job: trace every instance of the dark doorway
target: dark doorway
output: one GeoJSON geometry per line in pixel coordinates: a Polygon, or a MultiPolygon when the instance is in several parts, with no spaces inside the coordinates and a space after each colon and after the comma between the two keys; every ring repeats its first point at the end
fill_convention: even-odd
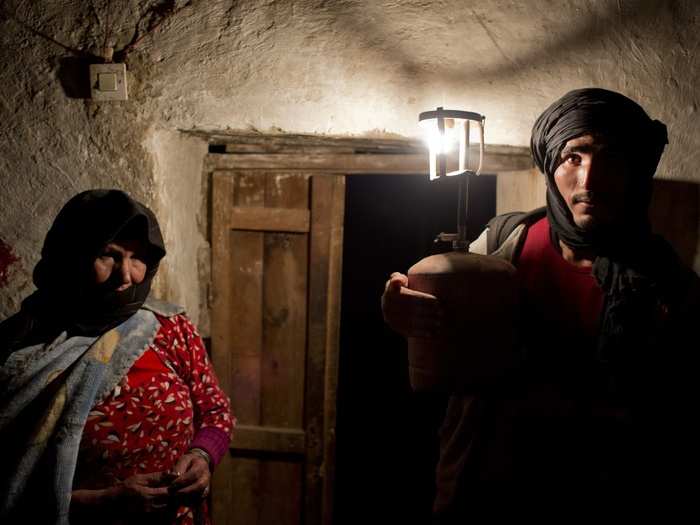
{"type": "MultiPolygon", "coordinates": [[[[432,244],[438,232],[454,232],[456,228],[456,180],[452,179],[431,183],[423,176],[362,175],[347,177],[344,246],[342,306],[338,399],[336,483],[334,513],[336,525],[386,523],[429,524],[434,490],[434,469],[437,458],[437,434],[444,412],[446,396],[414,392],[409,387],[405,341],[383,324],[380,307],[380,297],[386,280],[392,271],[406,272],[411,265],[426,256],[450,248],[432,244]]],[[[470,238],[476,237],[496,211],[496,176],[481,176],[473,179],[470,189],[470,238]]]]}

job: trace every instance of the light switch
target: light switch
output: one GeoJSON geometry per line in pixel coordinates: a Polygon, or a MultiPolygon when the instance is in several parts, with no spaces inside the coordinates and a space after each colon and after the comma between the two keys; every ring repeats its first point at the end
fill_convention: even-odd
{"type": "Polygon", "coordinates": [[[103,92],[110,91],[117,91],[117,77],[115,73],[102,73],[98,75],[98,90],[103,92]]]}
{"type": "Polygon", "coordinates": [[[126,65],[122,63],[109,63],[105,64],[90,64],[90,76],[92,99],[97,101],[116,100],[127,100],[126,65]]]}

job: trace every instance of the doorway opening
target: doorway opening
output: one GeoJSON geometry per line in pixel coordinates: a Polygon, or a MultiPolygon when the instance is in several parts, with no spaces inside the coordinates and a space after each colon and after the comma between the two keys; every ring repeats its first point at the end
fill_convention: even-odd
{"type": "MultiPolygon", "coordinates": [[[[423,257],[451,249],[443,243],[435,244],[433,240],[439,232],[455,232],[457,222],[457,179],[452,177],[430,183],[427,177],[407,175],[364,175],[347,177],[346,188],[340,340],[335,507],[335,524],[368,523],[430,523],[434,486],[434,473],[438,451],[438,430],[443,418],[447,400],[446,395],[412,392],[409,383],[405,340],[384,324],[380,307],[380,297],[389,274],[394,271],[405,273],[409,267],[423,257]]],[[[473,240],[496,213],[496,177],[485,175],[473,178],[470,190],[468,237],[473,240]]]]}

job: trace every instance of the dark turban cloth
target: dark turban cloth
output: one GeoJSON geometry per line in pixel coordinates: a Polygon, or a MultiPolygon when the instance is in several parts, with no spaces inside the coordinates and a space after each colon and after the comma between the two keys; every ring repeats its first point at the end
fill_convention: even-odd
{"type": "Polygon", "coordinates": [[[635,241],[649,233],[647,211],[651,195],[651,182],[667,141],[666,126],[657,120],[652,120],[638,104],[622,94],[599,88],[588,88],[571,91],[547,108],[534,124],[531,140],[531,149],[536,165],[547,177],[547,209],[549,221],[555,234],[572,248],[592,248],[598,252],[609,248],[600,244],[612,243],[612,248],[631,238],[635,241]],[[567,141],[586,134],[592,134],[613,145],[626,159],[631,172],[626,199],[630,204],[624,211],[623,223],[624,233],[601,230],[585,231],[576,226],[570,211],[557,189],[554,179],[554,174],[560,162],[560,155],[567,141]]]}
{"type": "Polygon", "coordinates": [[[34,344],[49,342],[64,330],[70,335],[97,336],[124,322],[140,308],[149,294],[152,280],[165,253],[163,238],[157,221],[152,211],[122,191],[98,189],[82,192],[69,200],[60,211],[46,236],[40,259],[33,272],[33,280],[38,290],[24,300],[19,313],[0,324],[0,350],[3,362],[11,351],[34,344]],[[141,240],[146,245],[145,259],[147,270],[143,281],[119,292],[109,285],[99,285],[94,283],[94,262],[107,244],[118,239],[141,240]]]}
{"type": "Polygon", "coordinates": [[[553,244],[558,248],[560,240],[573,249],[590,249],[596,254],[592,272],[605,294],[598,345],[598,355],[601,362],[610,366],[612,375],[620,379],[622,369],[630,370],[635,354],[641,357],[643,350],[655,336],[647,331],[658,325],[656,319],[660,305],[669,301],[673,291],[666,285],[681,266],[674,252],[665,241],[651,233],[648,216],[653,177],[667,141],[666,125],[656,120],[652,120],[638,104],[622,94],[599,88],[588,88],[571,91],[555,102],[536,120],[532,131],[531,148],[535,163],[547,178],[547,212],[553,244]],[[619,151],[629,168],[625,199],[626,205],[619,223],[585,231],[577,226],[569,209],[556,186],[554,174],[560,162],[560,155],[567,141],[589,133],[619,151]]]}

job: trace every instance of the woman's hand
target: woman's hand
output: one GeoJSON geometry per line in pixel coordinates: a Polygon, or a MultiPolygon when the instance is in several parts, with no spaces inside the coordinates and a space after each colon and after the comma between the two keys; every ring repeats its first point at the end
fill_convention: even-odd
{"type": "Polygon", "coordinates": [[[406,337],[436,337],[439,333],[442,323],[443,314],[437,298],[433,295],[409,289],[407,276],[394,271],[386,283],[384,292],[381,300],[382,312],[386,323],[395,331],[406,337]]]}
{"type": "Polygon", "coordinates": [[[178,500],[178,504],[189,506],[195,505],[208,495],[211,473],[209,463],[202,455],[194,452],[188,452],[179,459],[173,469],[179,475],[170,486],[169,491],[170,495],[178,500]]]}
{"type": "Polygon", "coordinates": [[[114,502],[122,509],[129,513],[134,513],[138,514],[143,513],[158,512],[165,508],[169,503],[169,494],[168,487],[174,479],[173,474],[166,472],[159,472],[147,474],[136,474],[124,480],[121,485],[117,487],[117,494],[114,502]]]}
{"type": "Polygon", "coordinates": [[[118,485],[102,489],[77,489],[72,492],[71,501],[71,515],[78,518],[98,515],[94,513],[113,512],[115,516],[160,512],[168,507],[169,497],[168,487],[174,478],[172,474],[164,472],[145,474],[136,474],[126,479],[118,485]]]}

